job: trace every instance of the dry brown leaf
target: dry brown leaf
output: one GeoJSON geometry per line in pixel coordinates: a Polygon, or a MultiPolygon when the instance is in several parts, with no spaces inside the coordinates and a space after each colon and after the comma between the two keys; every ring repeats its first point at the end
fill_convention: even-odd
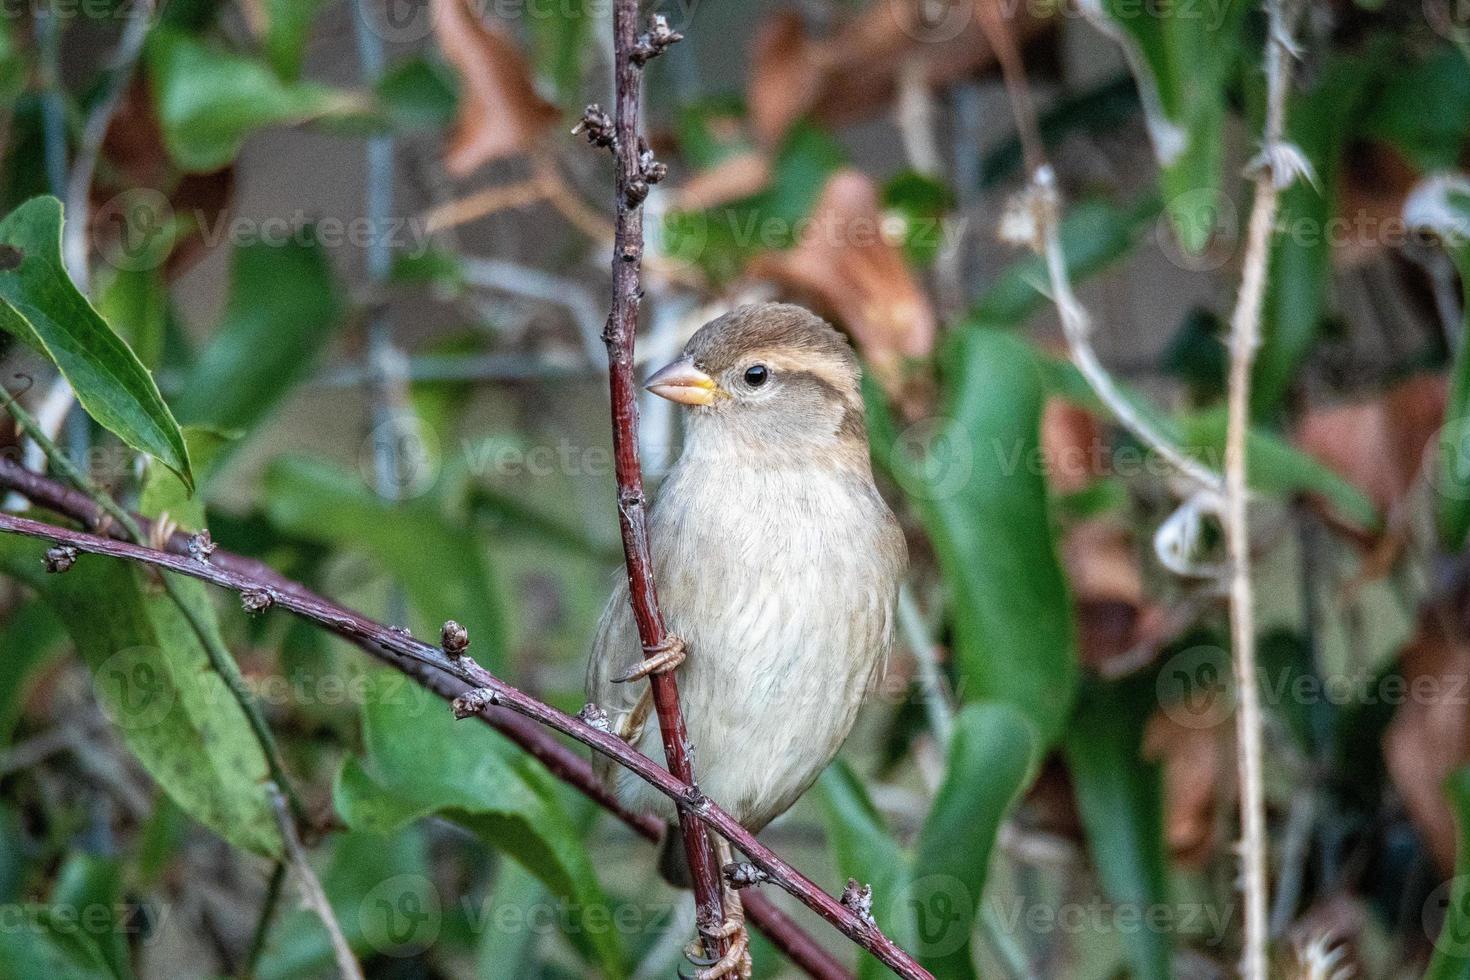
{"type": "Polygon", "coordinates": [[[1299,447],[1365,493],[1382,513],[1392,514],[1416,482],[1444,416],[1447,386],[1443,376],[1426,374],[1411,377],[1373,399],[1310,411],[1296,429],[1295,440],[1299,447]]]}
{"type": "Polygon", "coordinates": [[[1392,243],[1396,231],[1403,227],[1404,200],[1422,176],[1416,168],[1388,143],[1366,142],[1355,144],[1346,155],[1338,190],[1337,217],[1345,231],[1341,238],[1334,238],[1333,261],[1342,266],[1355,266],[1365,264],[1392,243]]]}
{"type": "Polygon", "coordinates": [[[1401,795],[1409,812],[1444,874],[1453,874],[1456,842],[1455,821],[1444,793],[1444,783],[1450,774],[1470,760],[1470,707],[1467,703],[1466,677],[1470,677],[1470,643],[1447,616],[1429,609],[1421,615],[1418,635],[1400,657],[1400,670],[1404,680],[1403,698],[1384,736],[1384,754],[1390,778],[1401,795]]]}
{"type": "Polygon", "coordinates": [[[748,151],[728,158],[720,163],[695,175],[678,188],[673,203],[674,210],[691,211],[708,209],[755,195],[767,185],[771,176],[770,164],[766,155],[758,151],[748,151]]]}
{"type": "MultiPolygon", "coordinates": [[[[190,230],[174,246],[165,269],[170,280],[182,274],[209,251],[205,230],[218,227],[232,202],[234,170],[232,165],[210,173],[180,174],[168,155],[146,82],[140,76],[130,84],[112,118],[104,138],[102,154],[107,164],[100,168],[91,188],[91,232],[95,245],[107,253],[121,229],[118,209],[127,202],[126,194],[143,189],[155,190],[165,197],[175,217],[185,219],[190,230]]],[[[160,214],[158,222],[167,220],[160,214]]]]}
{"type": "Polygon", "coordinates": [[[892,102],[901,68],[914,61],[921,62],[928,83],[934,90],[994,66],[995,58],[980,26],[979,3],[1000,7],[1020,45],[1048,30],[1051,19],[1035,16],[1036,4],[1004,4],[997,0],[976,0],[973,7],[964,2],[936,5],[927,0],[889,0],[867,5],[862,12],[824,38],[810,38],[796,13],[784,13],[767,20],[753,46],[747,100],[755,133],[766,147],[775,144],[796,120],[810,113],[827,122],[852,120],[882,109],[892,102]]]}
{"type": "Polygon", "coordinates": [[[532,150],[540,136],[561,117],[558,109],[537,94],[528,65],[516,45],[501,32],[488,26],[465,0],[432,0],[434,32],[443,53],[462,80],[458,117],[445,154],[446,169],[455,176],[465,176],[487,162],[532,150]]]}
{"type": "Polygon", "coordinates": [[[811,296],[847,330],[885,388],[892,393],[902,388],[904,359],[926,357],[932,350],[936,328],[936,315],[898,248],[885,234],[878,193],[871,178],[854,170],[840,170],[829,179],[795,248],[759,256],[749,271],[811,296]]]}
{"type": "Polygon", "coordinates": [[[1151,716],[1145,732],[1143,754],[1145,758],[1161,763],[1163,768],[1166,840],[1175,861],[1185,866],[1200,867],[1216,850],[1215,829],[1220,773],[1229,769],[1221,764],[1230,751],[1228,726],[1191,727],[1180,724],[1161,711],[1151,716]]]}

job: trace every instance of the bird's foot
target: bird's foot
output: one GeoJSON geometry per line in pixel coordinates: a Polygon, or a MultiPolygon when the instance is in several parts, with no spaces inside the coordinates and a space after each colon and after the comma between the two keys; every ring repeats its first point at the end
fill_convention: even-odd
{"type": "Polygon", "coordinates": [[[686,644],[678,636],[668,635],[662,642],[655,646],[645,647],[645,657],[639,664],[627,672],[612,679],[614,683],[626,683],[641,679],[653,674],[674,670],[684,662],[687,656],[686,644]]]}
{"type": "Polygon", "coordinates": [[[750,980],[753,970],[752,960],[749,953],[749,936],[742,916],[728,918],[710,938],[730,939],[729,949],[724,955],[717,958],[706,954],[703,940],[696,939],[685,950],[686,957],[695,965],[701,968],[693,975],[692,980],[750,980]]]}

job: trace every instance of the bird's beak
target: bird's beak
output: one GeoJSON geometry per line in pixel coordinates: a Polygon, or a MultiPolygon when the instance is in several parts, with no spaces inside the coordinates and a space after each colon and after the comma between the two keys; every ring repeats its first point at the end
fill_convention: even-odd
{"type": "Polygon", "coordinates": [[[697,406],[709,405],[719,393],[719,388],[711,377],[696,367],[690,358],[685,357],[673,362],[658,371],[648,379],[645,386],[646,390],[671,401],[686,405],[697,406]]]}

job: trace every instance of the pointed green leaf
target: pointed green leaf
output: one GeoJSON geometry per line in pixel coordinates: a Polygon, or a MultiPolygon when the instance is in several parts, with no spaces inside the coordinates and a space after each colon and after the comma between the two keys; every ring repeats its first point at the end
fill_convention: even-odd
{"type": "Polygon", "coordinates": [[[1067,716],[1078,678],[1075,636],[1069,594],[1056,551],[1043,470],[1039,462],[1039,429],[1043,398],[1043,376],[1037,356],[1026,343],[1004,332],[977,329],[963,332],[945,355],[949,392],[941,428],[922,424],[899,436],[897,450],[917,450],[919,458],[896,467],[927,528],[949,588],[960,695],[967,702],[987,700],[1012,704],[1031,721],[1045,745],[1057,737],[1067,716]]]}
{"type": "Polygon", "coordinates": [[[1183,247],[1189,254],[1199,254],[1207,245],[1218,219],[1227,84],[1239,50],[1240,27],[1246,6],[1243,0],[1229,0],[1207,8],[1181,4],[1165,4],[1141,8],[1124,0],[1093,0],[1081,8],[1096,24],[1123,46],[1137,84],[1155,154],[1161,166],[1161,183],[1168,213],[1183,247]]]}
{"type": "MultiPolygon", "coordinates": [[[[909,900],[910,860],[883,822],[870,800],[861,782],[844,760],[838,759],[821,776],[818,785],[828,835],[839,874],[872,886],[875,897],[873,912],[876,921],[886,934],[905,949],[914,949],[915,908],[909,900]]],[[[862,980],[890,977],[891,973],[873,957],[864,955],[858,959],[858,977],[862,980]]]]}
{"type": "MultiPolygon", "coordinates": [[[[1144,914],[1169,902],[1163,819],[1163,787],[1160,766],[1141,757],[1145,723],[1157,700],[1152,677],[1088,691],[1067,729],[1063,745],[1091,855],[1103,888],[1111,903],[1144,914]]],[[[1168,933],[1153,929],[1129,930],[1121,937],[1135,977],[1141,980],[1169,980],[1172,943],[1168,933]]]]}
{"type": "Polygon", "coordinates": [[[943,782],[920,834],[908,896],[918,915],[916,953],[935,977],[960,978],[974,976],[970,937],[983,900],[992,849],[1001,823],[1040,763],[1040,753],[1033,726],[1012,706],[994,702],[968,705],[957,715],[943,782]]]}
{"type": "Polygon", "coordinates": [[[76,392],[77,399],[91,417],[130,446],[163,462],[192,488],[193,478],[183,438],[150,373],[76,288],[67,275],[60,254],[62,207],[54,197],[39,197],[27,202],[0,222],[0,329],[6,330],[51,359],[76,392]]]}
{"type": "Polygon", "coordinates": [[[84,557],[65,575],[45,575],[35,540],[3,535],[0,539],[0,569],[30,585],[50,604],[69,631],[81,657],[91,669],[98,701],[140,763],[181,808],[232,844],[265,856],[279,855],[281,843],[272,807],[263,789],[268,776],[266,760],[237,701],[209,664],[208,656],[176,606],[142,572],[112,559],[84,557]]]}
{"type": "Polygon", "coordinates": [[[220,170],[235,158],[247,137],[257,129],[273,125],[298,123],[333,115],[349,115],[363,108],[362,99],[312,83],[282,81],[269,67],[257,61],[218,48],[178,29],[157,27],[148,40],[145,53],[151,91],[168,152],[178,166],[189,173],[220,170]]]}
{"type": "Polygon", "coordinates": [[[411,685],[398,688],[392,695],[370,700],[363,713],[365,761],[349,760],[339,776],[334,795],[338,811],[354,829],[390,834],[413,820],[438,812],[476,832],[486,842],[514,859],[570,905],[568,938],[595,958],[607,976],[624,976],[627,965],[617,931],[583,926],[582,917],[612,912],[576,822],[563,804],[556,782],[535,762],[483,725],[456,722],[445,704],[423,690],[411,685]]]}

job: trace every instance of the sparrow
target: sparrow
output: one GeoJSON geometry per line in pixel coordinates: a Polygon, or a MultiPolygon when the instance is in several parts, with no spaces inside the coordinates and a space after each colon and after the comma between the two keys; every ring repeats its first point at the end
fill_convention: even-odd
{"type": "MultiPolygon", "coordinates": [[[[865,693],[893,644],[897,594],[907,559],[905,537],[873,480],[857,356],[841,332],[802,307],[784,303],[742,306],[702,326],[687,342],[680,357],[648,378],[645,389],[687,408],[683,451],[663,481],[648,517],[654,580],[669,630],[685,644],[677,665],[680,696],[702,791],[754,834],[791,806],[830,763],[853,726],[865,693]]],[[[616,584],[596,630],[587,673],[587,698],[607,711],[611,730],[650,757],[662,759],[661,741],[625,579],[616,584]]],[[[632,774],[601,759],[599,769],[624,805],[674,821],[673,804],[632,774]]],[[[698,975],[703,978],[749,974],[738,893],[730,892],[731,954],[698,975]]],[[[666,873],[683,858],[677,833],[665,836],[666,873]]],[[[732,860],[728,842],[716,843],[722,865],[732,860]]]]}

